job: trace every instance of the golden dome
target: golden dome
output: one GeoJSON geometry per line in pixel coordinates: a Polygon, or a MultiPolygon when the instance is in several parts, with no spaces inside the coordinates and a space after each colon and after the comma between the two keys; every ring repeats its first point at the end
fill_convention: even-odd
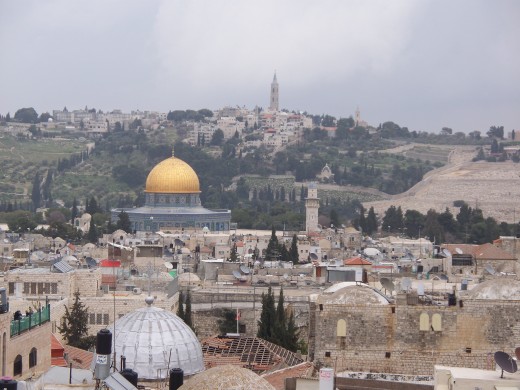
{"type": "Polygon", "coordinates": [[[171,157],[164,160],[158,164],[152,169],[147,178],[145,192],[154,193],[200,193],[199,179],[196,173],[187,163],[175,157],[171,157]]]}

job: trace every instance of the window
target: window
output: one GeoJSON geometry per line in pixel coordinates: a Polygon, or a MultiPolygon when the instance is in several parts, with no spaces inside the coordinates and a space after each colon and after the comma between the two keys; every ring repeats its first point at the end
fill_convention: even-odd
{"type": "Polygon", "coordinates": [[[420,331],[426,331],[430,330],[429,317],[430,316],[426,313],[421,313],[419,321],[420,323],[420,331]]]}
{"type": "Polygon", "coordinates": [[[94,325],[96,322],[96,317],[95,313],[90,313],[89,316],[89,324],[94,325]]]}
{"type": "Polygon", "coordinates": [[[51,293],[53,294],[57,294],[57,283],[51,283],[51,293]]]}
{"type": "Polygon", "coordinates": [[[8,291],[10,295],[14,294],[14,290],[15,290],[14,286],[15,286],[14,282],[9,282],[8,287],[8,291]]]}
{"type": "Polygon", "coordinates": [[[432,315],[432,327],[434,331],[442,331],[442,319],[441,314],[437,313],[432,315]]]}
{"type": "Polygon", "coordinates": [[[337,328],[336,333],[337,337],[346,337],[346,322],[344,319],[340,319],[337,323],[337,328]]]}
{"type": "Polygon", "coordinates": [[[467,255],[463,256],[464,255],[460,255],[457,257],[453,257],[452,260],[452,266],[472,266],[473,264],[473,260],[471,255],[467,255]]]}
{"type": "Polygon", "coordinates": [[[96,318],[96,323],[97,325],[101,325],[102,323],[102,315],[101,313],[97,313],[96,318]]]}
{"type": "Polygon", "coordinates": [[[32,348],[29,354],[29,368],[31,368],[37,365],[37,352],[36,348],[32,348]]]}
{"type": "Polygon", "coordinates": [[[22,373],[22,357],[21,355],[17,355],[14,361],[13,368],[13,375],[16,376],[21,375],[22,373]]]}
{"type": "Polygon", "coordinates": [[[108,325],[109,323],[109,314],[103,314],[103,323],[104,325],[108,325]]]}

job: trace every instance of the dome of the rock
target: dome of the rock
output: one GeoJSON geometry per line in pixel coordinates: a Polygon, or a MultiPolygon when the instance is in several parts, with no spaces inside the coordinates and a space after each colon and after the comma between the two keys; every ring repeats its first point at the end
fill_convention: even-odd
{"type": "Polygon", "coordinates": [[[150,172],[147,178],[146,183],[145,192],[152,193],[165,193],[169,194],[182,193],[200,193],[200,188],[198,176],[189,164],[178,158],[174,157],[170,157],[157,164],[150,172]]]}

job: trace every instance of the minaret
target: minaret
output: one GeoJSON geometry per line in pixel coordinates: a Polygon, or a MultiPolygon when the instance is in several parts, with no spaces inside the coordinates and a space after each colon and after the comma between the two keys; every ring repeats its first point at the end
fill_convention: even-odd
{"type": "Polygon", "coordinates": [[[308,191],[307,198],[305,199],[306,215],[306,233],[314,232],[318,231],[318,220],[319,200],[317,192],[317,184],[314,182],[310,182],[307,187],[308,191]]]}
{"type": "Polygon", "coordinates": [[[271,84],[270,100],[270,104],[269,109],[272,111],[278,111],[279,109],[279,88],[276,75],[276,72],[275,72],[273,80],[271,84]]]}

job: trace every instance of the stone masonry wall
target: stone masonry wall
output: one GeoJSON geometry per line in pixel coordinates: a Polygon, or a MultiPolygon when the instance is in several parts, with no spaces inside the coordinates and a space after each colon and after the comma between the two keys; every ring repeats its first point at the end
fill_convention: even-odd
{"type": "Polygon", "coordinates": [[[494,365],[492,356],[498,349],[513,354],[520,338],[520,302],[515,301],[469,300],[463,302],[463,306],[362,305],[323,305],[322,310],[317,306],[314,313],[315,321],[315,341],[311,348],[314,352],[314,361],[335,365],[338,370],[385,372],[418,375],[432,375],[435,364],[491,369],[494,365]],[[337,323],[340,318],[347,322],[347,337],[336,337],[337,323]],[[442,327],[440,331],[432,331],[431,322],[433,314],[441,315],[442,327]],[[429,330],[420,330],[419,319],[422,313],[427,313],[429,320],[429,330]]]}

